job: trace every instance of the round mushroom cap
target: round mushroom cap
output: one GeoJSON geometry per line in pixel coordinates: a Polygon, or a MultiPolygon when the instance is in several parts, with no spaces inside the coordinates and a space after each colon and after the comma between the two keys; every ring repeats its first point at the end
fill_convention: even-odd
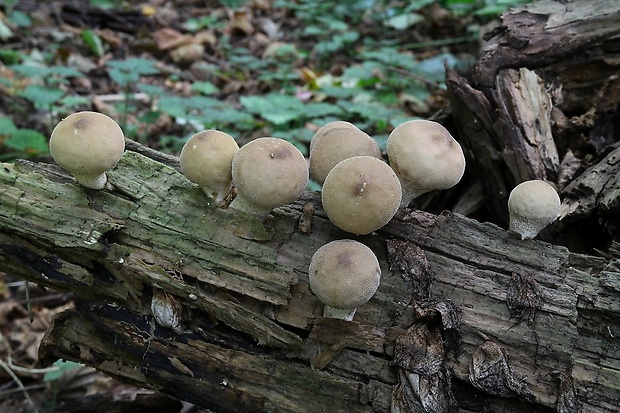
{"type": "Polygon", "coordinates": [[[256,139],[242,146],[233,157],[232,164],[232,172],[233,184],[238,190],[238,195],[230,206],[235,207],[245,204],[248,210],[259,213],[268,212],[275,207],[288,204],[296,200],[306,187],[309,177],[307,162],[301,152],[292,144],[282,139],[270,137],[256,139]]]}
{"type": "Polygon", "coordinates": [[[311,289],[324,305],[341,309],[351,309],[358,308],[369,300],[375,293],[380,283],[381,270],[377,258],[371,249],[357,241],[345,239],[331,242],[320,247],[313,256],[309,268],[309,280],[311,289]]]}
{"type": "Polygon", "coordinates": [[[544,228],[552,222],[559,216],[561,204],[560,199],[555,189],[548,183],[542,180],[532,180],[523,182],[515,187],[509,195],[508,204],[510,219],[509,229],[520,234],[522,239],[529,239],[533,238],[544,228]]]}
{"type": "Polygon", "coordinates": [[[332,223],[343,230],[356,234],[367,234],[380,228],[389,222],[398,210],[401,200],[402,189],[398,178],[390,167],[380,159],[370,156],[356,156],[341,161],[330,171],[325,180],[322,192],[322,202],[324,210],[332,223]]]}
{"type": "Polygon", "coordinates": [[[355,125],[349,122],[345,121],[333,121],[325,124],[318,129],[313,136],[310,143],[309,147],[309,151],[311,152],[317,140],[321,138],[323,134],[331,129],[336,128],[342,128],[359,129],[355,125]]]}
{"type": "Polygon", "coordinates": [[[188,180],[202,187],[206,194],[212,197],[220,204],[232,188],[232,158],[239,148],[235,140],[229,134],[216,130],[204,130],[192,136],[185,144],[180,155],[180,162],[181,170],[188,180]]]}
{"type": "Polygon", "coordinates": [[[350,157],[366,155],[381,158],[381,152],[377,143],[374,139],[364,132],[356,128],[342,128],[338,127],[327,130],[316,142],[310,153],[309,161],[310,165],[310,174],[318,184],[322,184],[330,170],[339,162],[350,157]]]}
{"type": "Polygon", "coordinates": [[[403,200],[403,206],[407,205],[412,199],[428,191],[446,189],[450,188],[458,183],[464,174],[465,166],[465,159],[461,146],[442,125],[434,121],[422,120],[412,120],[403,123],[396,127],[388,137],[386,150],[390,164],[401,181],[404,193],[403,200]]]}
{"type": "Polygon", "coordinates": [[[103,114],[90,111],[82,111],[70,115],[59,122],[52,131],[49,146],[51,155],[57,164],[71,172],[81,184],[97,189],[101,189],[106,181],[104,173],[115,167],[121,158],[125,148],[125,141],[123,132],[117,122],[103,114]],[[102,178],[95,182],[89,182],[95,185],[88,185],[88,180],[102,178]]]}

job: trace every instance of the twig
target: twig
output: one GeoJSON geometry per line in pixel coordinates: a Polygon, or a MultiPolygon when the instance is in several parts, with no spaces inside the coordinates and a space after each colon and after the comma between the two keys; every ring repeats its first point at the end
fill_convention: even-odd
{"type": "Polygon", "coordinates": [[[33,315],[30,294],[29,284],[27,280],[26,279],[25,284],[26,305],[27,309],[30,323],[32,324],[34,320],[34,316],[33,315]]]}
{"type": "Polygon", "coordinates": [[[32,409],[35,413],[39,413],[39,411],[34,403],[25,387],[21,381],[9,367],[9,366],[0,359],[0,366],[8,373],[19,388],[23,393],[26,400],[32,409]]]}
{"type": "Polygon", "coordinates": [[[4,390],[0,390],[0,397],[10,394],[23,391],[26,390],[38,390],[46,387],[46,383],[39,383],[41,384],[36,384],[28,386],[24,386],[23,388],[17,388],[4,390]]]}

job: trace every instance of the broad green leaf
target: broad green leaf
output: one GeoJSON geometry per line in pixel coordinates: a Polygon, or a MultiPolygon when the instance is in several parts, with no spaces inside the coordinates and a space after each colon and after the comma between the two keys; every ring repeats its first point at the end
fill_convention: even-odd
{"type": "Polygon", "coordinates": [[[54,66],[48,67],[32,64],[18,64],[9,66],[11,70],[25,77],[38,79],[42,79],[47,82],[50,81],[49,77],[56,76],[63,78],[74,77],[80,77],[84,75],[75,68],[64,66],[54,66]]]}
{"type": "Polygon", "coordinates": [[[72,96],[67,96],[63,97],[60,101],[60,104],[68,108],[76,108],[80,106],[84,106],[88,105],[91,101],[87,98],[82,96],[76,95],[70,95],[72,96]]]}
{"type": "Polygon", "coordinates": [[[272,93],[264,96],[245,96],[240,98],[241,104],[251,112],[259,115],[264,119],[277,125],[281,125],[300,118],[304,117],[304,104],[298,99],[291,96],[272,93]]]}
{"type": "Polygon", "coordinates": [[[162,87],[154,85],[144,83],[140,83],[137,85],[137,89],[141,92],[145,93],[150,96],[158,97],[166,95],[167,93],[162,87]]]}
{"type": "Polygon", "coordinates": [[[82,367],[84,365],[71,361],[58,360],[52,364],[58,369],[46,372],[43,379],[46,382],[53,381],[58,379],[63,376],[63,374],[67,371],[82,367]]]}
{"type": "Polygon", "coordinates": [[[192,90],[200,93],[204,95],[211,95],[217,93],[219,90],[217,86],[210,82],[194,82],[191,87],[192,90]]]}
{"type": "Polygon", "coordinates": [[[188,116],[187,107],[183,102],[185,99],[179,97],[173,96],[164,96],[158,102],[160,110],[166,113],[174,118],[185,118],[188,116]]]}
{"type": "Polygon", "coordinates": [[[130,58],[123,60],[112,60],[107,62],[106,65],[110,68],[108,72],[111,79],[120,86],[124,87],[130,84],[138,82],[141,76],[146,75],[154,75],[160,73],[159,69],[155,66],[155,62],[147,59],[139,58],[130,58]]]}
{"type": "Polygon", "coordinates": [[[342,108],[334,104],[320,102],[316,103],[312,102],[304,105],[304,112],[303,110],[304,117],[308,118],[321,117],[331,115],[333,116],[342,114],[343,112],[342,108]]]}
{"type": "Polygon", "coordinates": [[[0,135],[6,135],[14,133],[17,129],[12,119],[7,117],[1,117],[0,120],[0,135]]]}
{"type": "Polygon", "coordinates": [[[188,98],[184,98],[184,102],[187,107],[193,109],[201,110],[212,107],[220,107],[223,103],[219,100],[211,97],[201,96],[192,96],[188,98]]]}
{"type": "Polygon", "coordinates": [[[18,129],[17,131],[13,132],[9,138],[4,141],[4,145],[12,149],[20,151],[34,151],[38,153],[48,153],[48,146],[46,137],[36,130],[28,129],[18,129]]]}
{"type": "Polygon", "coordinates": [[[26,87],[19,95],[31,101],[38,108],[47,108],[47,106],[52,105],[56,103],[64,96],[65,92],[57,88],[51,88],[43,86],[30,84],[26,87]]]}
{"type": "Polygon", "coordinates": [[[4,23],[2,19],[0,19],[0,40],[5,41],[9,40],[13,35],[13,33],[11,29],[4,23]]]}
{"type": "Polygon", "coordinates": [[[385,21],[385,25],[393,28],[400,31],[407,29],[425,20],[424,16],[420,14],[416,13],[406,13],[397,15],[390,18],[385,21]]]}

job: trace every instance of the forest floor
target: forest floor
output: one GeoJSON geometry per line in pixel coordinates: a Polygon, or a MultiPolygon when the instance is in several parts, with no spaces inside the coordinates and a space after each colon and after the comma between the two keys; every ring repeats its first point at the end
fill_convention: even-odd
{"type": "MultiPolygon", "coordinates": [[[[483,33],[496,25],[497,2],[445,1],[390,2],[369,0],[316,2],[299,0],[207,1],[171,1],[155,0],[139,3],[116,1],[4,1],[0,7],[0,160],[7,161],[20,157],[48,160],[47,138],[58,119],[78,110],[94,110],[108,114],[120,122],[128,137],[155,148],[176,154],[192,134],[211,127],[226,131],[241,143],[259,136],[280,136],[294,143],[304,154],[316,128],[335,119],[351,121],[383,144],[394,125],[414,117],[430,118],[448,104],[443,65],[465,67],[475,59],[483,33]]],[[[41,369],[37,364],[37,348],[54,315],[72,305],[71,294],[46,290],[0,273],[0,404],[2,413],[93,411],[136,412],[156,406],[159,412],[196,411],[158,393],[122,384],[87,367],[60,361],[51,368],[41,369]]]]}

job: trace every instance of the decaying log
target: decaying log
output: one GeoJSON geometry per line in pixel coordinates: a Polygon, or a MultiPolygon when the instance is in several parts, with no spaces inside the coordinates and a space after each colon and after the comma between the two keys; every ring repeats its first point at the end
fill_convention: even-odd
{"type": "MultiPolygon", "coordinates": [[[[560,377],[571,380],[584,411],[614,412],[620,399],[620,374],[617,338],[620,333],[620,293],[618,260],[585,256],[539,241],[520,241],[501,228],[449,213],[437,216],[407,209],[378,233],[358,238],[378,254],[384,275],[376,297],[359,309],[353,323],[320,318],[321,305],[308,288],[307,267],[313,251],[331,239],[351,236],[336,229],[326,218],[315,195],[307,194],[298,203],[277,210],[268,231],[254,228],[258,223],[231,211],[212,207],[204,194],[174,169],[135,152],[127,151],[117,168],[108,175],[113,188],[97,192],[80,187],[57,166],[23,161],[2,165],[0,172],[0,268],[42,285],[74,292],[80,299],[78,308],[59,315],[43,343],[42,360],[49,363],[59,358],[80,361],[119,378],[153,388],[218,411],[323,411],[391,411],[393,388],[420,376],[428,384],[435,371],[451,379],[437,382],[467,413],[483,405],[495,411],[551,411],[560,397],[560,377]],[[162,289],[182,306],[181,332],[157,325],[151,314],[151,297],[162,289]],[[413,273],[421,265],[433,275],[430,294],[415,295],[410,274],[399,274],[401,268],[413,273]],[[493,368],[472,367],[472,357],[485,344],[506,357],[485,359],[493,368]],[[523,391],[508,395],[488,390],[488,382],[502,382],[506,373],[523,391]],[[298,222],[305,204],[315,202],[311,233],[299,232],[298,222]],[[399,240],[417,251],[399,253],[389,260],[386,240],[399,240]],[[521,285],[523,278],[536,285],[539,302],[521,285]],[[420,348],[433,348],[431,360],[415,356],[420,348]],[[520,305],[532,313],[525,318],[513,311],[520,305]],[[459,314],[451,323],[450,308],[459,314]],[[428,267],[417,262],[425,255],[428,267]],[[401,356],[393,363],[395,347],[401,356]],[[398,342],[406,334],[413,339],[398,342]]],[[[406,384],[401,405],[409,406],[416,397],[428,401],[429,390],[417,380],[417,394],[406,384]]]]}
{"type": "Polygon", "coordinates": [[[506,201],[511,189],[520,182],[531,179],[543,179],[556,184],[564,200],[563,217],[573,223],[583,218],[585,210],[592,216],[608,217],[619,212],[614,167],[605,166],[610,159],[604,159],[612,143],[619,141],[620,97],[620,3],[613,0],[601,0],[568,2],[543,0],[504,14],[500,25],[489,36],[469,76],[465,77],[452,70],[448,71],[447,84],[451,94],[453,119],[463,144],[468,150],[468,168],[483,178],[481,182],[488,208],[495,222],[507,222],[506,201]],[[565,186],[587,167],[598,168],[577,184],[565,186]],[[604,195],[605,201],[600,205],[592,203],[592,194],[604,195]],[[583,205],[578,205],[583,194],[588,195],[583,205]],[[603,170],[610,173],[595,175],[603,170]]]}

